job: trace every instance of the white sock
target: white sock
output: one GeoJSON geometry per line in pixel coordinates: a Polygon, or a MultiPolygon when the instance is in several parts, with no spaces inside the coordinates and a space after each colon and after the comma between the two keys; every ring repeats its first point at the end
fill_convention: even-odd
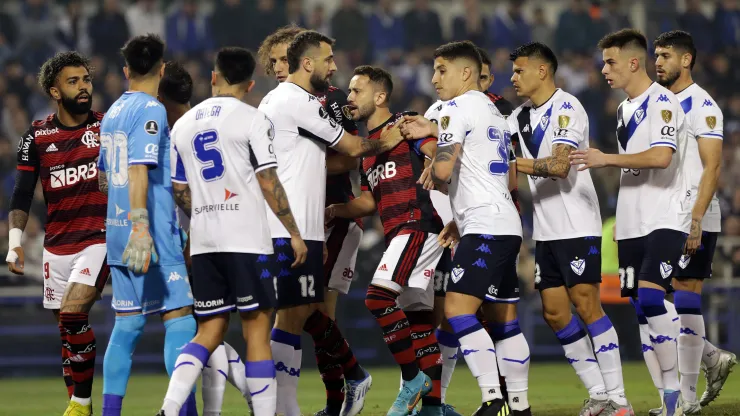
{"type": "Polygon", "coordinates": [[[204,416],[219,416],[222,409],[225,387],[228,375],[228,360],[224,346],[219,346],[211,355],[207,364],[203,369],[202,374],[202,388],[203,410],[204,416]]]}
{"type": "Polygon", "coordinates": [[[176,361],[175,366],[169,384],[162,409],[166,416],[177,416],[181,408],[190,394],[204,366],[204,363],[208,362],[210,353],[206,348],[196,343],[190,342],[184,346],[176,361]]]}
{"type": "Polygon", "coordinates": [[[500,387],[495,348],[492,340],[475,316],[471,314],[458,316],[448,320],[455,331],[460,344],[460,349],[472,374],[476,378],[481,389],[483,402],[492,401],[503,397],[500,387]]]}
{"type": "Polygon", "coordinates": [[[293,346],[272,340],[271,343],[271,350],[276,372],[277,394],[277,413],[286,414],[286,404],[289,397],[290,385],[290,371],[295,350],[293,346]]]}
{"type": "Polygon", "coordinates": [[[228,364],[228,381],[241,392],[242,395],[247,401],[251,409],[251,398],[246,380],[245,371],[245,366],[236,350],[224,341],[223,346],[226,353],[228,364]]]}
{"type": "Polygon", "coordinates": [[[599,367],[609,399],[620,405],[624,406],[628,404],[625,394],[619,346],[619,342],[617,333],[607,315],[587,326],[593,340],[595,355],[598,361],[599,367]]]}
{"type": "Polygon", "coordinates": [[[81,405],[86,406],[90,405],[91,401],[91,398],[80,398],[73,395],[71,398],[71,401],[74,401],[80,404],[81,405]]]}
{"type": "Polygon", "coordinates": [[[711,343],[705,339],[702,357],[702,361],[707,368],[714,367],[718,363],[719,357],[718,348],[711,343]]]}
{"type": "Polygon", "coordinates": [[[590,398],[598,400],[606,400],[608,397],[606,390],[604,379],[595,356],[593,347],[587,334],[580,326],[577,318],[573,316],[569,324],[561,330],[555,333],[564,349],[565,356],[588,391],[590,398]]]}
{"type": "Polygon", "coordinates": [[[677,326],[673,320],[673,318],[667,311],[664,300],[665,293],[658,289],[646,288],[639,288],[638,293],[640,305],[647,319],[650,338],[662,372],[663,384],[665,391],[678,391],[680,387],[678,372],[676,340],[679,334],[674,330],[677,326]],[[659,304],[655,300],[660,297],[662,297],[659,304]]]}
{"type": "Polygon", "coordinates": [[[505,339],[495,342],[495,346],[497,361],[501,373],[505,375],[506,384],[508,393],[508,399],[509,407],[513,410],[521,411],[530,407],[528,401],[528,373],[530,362],[530,350],[527,342],[523,334],[519,331],[517,335],[511,336],[505,339]]]}
{"type": "Polygon", "coordinates": [[[302,349],[300,348],[294,349],[293,357],[292,357],[290,373],[291,375],[288,380],[288,388],[287,392],[289,396],[286,402],[286,416],[301,416],[300,408],[297,401],[297,390],[299,382],[301,366],[302,366],[302,349]]]}
{"type": "Polygon", "coordinates": [[[680,381],[682,398],[688,402],[697,402],[697,386],[700,370],[700,366],[704,348],[705,326],[704,320],[701,314],[701,295],[692,292],[682,291],[676,291],[674,299],[680,320],[680,334],[678,338],[678,365],[681,376],[680,381]]]}
{"type": "Polygon", "coordinates": [[[445,399],[447,390],[450,384],[453,373],[457,362],[459,343],[455,335],[451,333],[439,329],[435,332],[437,337],[443,362],[442,366],[441,385],[441,399],[442,403],[446,403],[445,399]]]}
{"type": "Polygon", "coordinates": [[[650,375],[656,388],[662,391],[664,387],[662,377],[662,372],[654,349],[650,340],[649,329],[647,323],[639,325],[640,339],[641,339],[643,356],[650,375]]]}
{"type": "Polygon", "coordinates": [[[276,414],[277,400],[277,392],[276,369],[272,360],[264,360],[266,361],[248,362],[245,363],[245,367],[246,381],[248,388],[252,393],[252,400],[253,412],[255,416],[273,416],[276,414]]]}

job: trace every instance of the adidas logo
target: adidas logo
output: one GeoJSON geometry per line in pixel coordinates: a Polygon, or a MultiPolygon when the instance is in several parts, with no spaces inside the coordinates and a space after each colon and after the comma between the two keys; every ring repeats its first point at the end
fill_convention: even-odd
{"type": "Polygon", "coordinates": [[[91,274],[89,268],[86,268],[81,271],[80,272],[81,275],[91,276],[91,274]]]}
{"type": "Polygon", "coordinates": [[[380,266],[378,270],[381,271],[388,271],[387,265],[385,264],[384,264],[380,266]]]}
{"type": "Polygon", "coordinates": [[[46,152],[54,152],[58,151],[58,149],[53,142],[51,145],[47,147],[46,152]]]}

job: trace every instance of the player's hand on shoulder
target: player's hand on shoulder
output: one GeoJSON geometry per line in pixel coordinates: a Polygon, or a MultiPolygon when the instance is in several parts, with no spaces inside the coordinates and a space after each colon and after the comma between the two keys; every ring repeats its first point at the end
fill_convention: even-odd
{"type": "Polygon", "coordinates": [[[17,247],[10,250],[9,251],[6,258],[6,263],[7,261],[9,271],[15,274],[20,275],[24,275],[24,252],[22,247],[17,247]]]}
{"type": "Polygon", "coordinates": [[[440,233],[438,237],[438,242],[442,247],[446,248],[450,248],[455,246],[459,242],[461,237],[457,226],[455,221],[450,221],[443,229],[440,233]]]}
{"type": "Polygon", "coordinates": [[[593,148],[589,148],[584,150],[574,150],[569,154],[570,164],[574,166],[581,165],[578,169],[579,172],[591,168],[600,168],[606,166],[606,155],[598,149],[593,148]]]}
{"type": "Polygon", "coordinates": [[[435,124],[422,116],[418,115],[405,115],[403,123],[399,123],[400,130],[406,140],[423,139],[429,137],[436,137],[435,124]]]}
{"type": "Polygon", "coordinates": [[[300,235],[291,237],[291,245],[293,249],[295,261],[291,265],[292,268],[296,268],[305,263],[307,256],[307,247],[304,241],[300,235]]]}
{"type": "Polygon", "coordinates": [[[380,136],[380,140],[390,140],[400,142],[404,139],[404,137],[400,129],[400,123],[396,123],[391,126],[387,125],[382,129],[380,136]]]}

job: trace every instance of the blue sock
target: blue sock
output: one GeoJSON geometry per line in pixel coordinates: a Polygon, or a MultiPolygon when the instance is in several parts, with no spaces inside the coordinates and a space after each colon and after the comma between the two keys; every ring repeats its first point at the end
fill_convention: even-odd
{"type": "MultiPolygon", "coordinates": [[[[192,315],[180,317],[164,321],[165,331],[164,355],[165,361],[165,365],[168,373],[171,377],[176,361],[183,347],[189,343],[195,336],[197,329],[196,322],[192,315]]],[[[197,412],[195,394],[195,386],[192,392],[181,409],[180,416],[197,416],[197,412]]]]}
{"type": "Polygon", "coordinates": [[[109,340],[104,359],[103,396],[103,416],[120,416],[123,398],[126,392],[127,384],[131,370],[133,352],[143,331],[147,319],[142,315],[116,316],[114,327],[109,340]]]}

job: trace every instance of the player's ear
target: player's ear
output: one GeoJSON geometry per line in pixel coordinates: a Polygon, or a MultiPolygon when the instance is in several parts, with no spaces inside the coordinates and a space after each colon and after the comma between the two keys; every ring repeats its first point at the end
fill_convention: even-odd
{"type": "Polygon", "coordinates": [[[548,71],[547,65],[543,64],[540,64],[538,70],[538,75],[540,80],[544,80],[546,78],[548,71]]]}
{"type": "Polygon", "coordinates": [[[123,68],[123,72],[126,79],[129,80],[130,80],[130,76],[128,68],[125,65],[123,68]]]}
{"type": "Polygon", "coordinates": [[[215,86],[216,84],[217,79],[217,75],[215,71],[212,71],[211,76],[211,86],[215,86]]]}
{"type": "Polygon", "coordinates": [[[249,93],[253,89],[255,85],[255,81],[254,80],[250,80],[247,84],[246,92],[249,93]]]}
{"type": "Polygon", "coordinates": [[[49,93],[53,99],[58,101],[59,100],[61,99],[61,94],[59,90],[55,87],[51,87],[49,90],[49,93]]]}
{"type": "Polygon", "coordinates": [[[691,54],[687,52],[682,55],[682,66],[685,68],[690,68],[690,63],[691,65],[692,58],[691,54]]]}
{"type": "Polygon", "coordinates": [[[159,70],[159,77],[162,78],[164,77],[165,69],[165,65],[163,61],[162,63],[159,70]]]}
{"type": "Polygon", "coordinates": [[[468,66],[464,66],[466,67],[463,67],[462,76],[463,81],[468,81],[471,77],[473,74],[472,68],[468,66]]]}
{"type": "Polygon", "coordinates": [[[375,105],[378,106],[382,105],[387,99],[387,93],[383,91],[381,91],[376,93],[375,92],[374,97],[375,105]]]}
{"type": "Polygon", "coordinates": [[[313,70],[313,64],[312,59],[306,56],[301,59],[302,66],[305,71],[311,73],[313,70]]]}

